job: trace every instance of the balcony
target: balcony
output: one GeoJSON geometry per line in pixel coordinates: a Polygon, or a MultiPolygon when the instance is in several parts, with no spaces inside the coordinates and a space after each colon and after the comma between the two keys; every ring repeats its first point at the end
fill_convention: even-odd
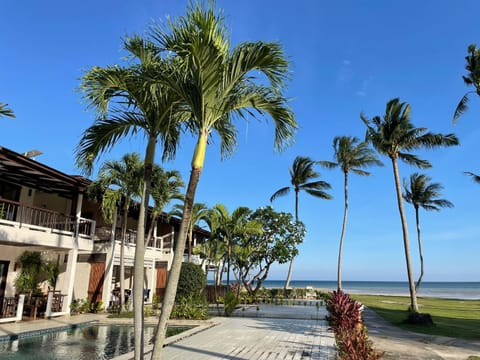
{"type": "Polygon", "coordinates": [[[93,240],[95,229],[95,221],[88,219],[80,218],[77,225],[75,217],[59,213],[51,210],[35,207],[12,201],[0,198],[0,238],[3,240],[26,244],[51,246],[70,249],[74,246],[73,242],[78,233],[79,242],[78,246],[82,249],[88,250],[93,247],[93,240]]]}
{"type": "MultiPolygon", "coordinates": [[[[162,236],[152,237],[148,242],[146,246],[147,250],[159,251],[165,254],[168,254],[172,252],[172,248],[173,234],[169,233],[162,236]]],[[[112,231],[110,227],[101,227],[96,229],[95,237],[95,241],[106,242],[110,241],[111,237],[111,231],[112,231]]],[[[137,232],[134,230],[128,229],[125,236],[125,246],[135,246],[137,239],[137,232]]],[[[120,243],[121,239],[121,229],[117,228],[115,232],[115,241],[120,243]]]]}

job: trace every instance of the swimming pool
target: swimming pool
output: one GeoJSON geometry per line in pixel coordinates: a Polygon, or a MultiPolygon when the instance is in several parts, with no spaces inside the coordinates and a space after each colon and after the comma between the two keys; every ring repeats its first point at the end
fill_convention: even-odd
{"type": "MultiPolygon", "coordinates": [[[[87,325],[63,331],[51,332],[41,335],[21,338],[17,340],[11,341],[0,342],[0,359],[45,360],[106,360],[133,351],[134,347],[134,335],[132,326],[119,325],[87,325]]],[[[145,344],[150,344],[154,334],[154,326],[145,327],[145,344]]]]}

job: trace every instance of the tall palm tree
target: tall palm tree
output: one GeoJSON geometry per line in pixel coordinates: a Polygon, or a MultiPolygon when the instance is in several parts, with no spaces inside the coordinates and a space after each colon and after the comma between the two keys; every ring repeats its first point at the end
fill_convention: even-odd
{"type": "Polygon", "coordinates": [[[415,213],[417,232],[417,236],[421,268],[420,275],[415,286],[415,291],[417,292],[421,284],[422,279],[424,275],[424,262],[422,248],[420,223],[419,218],[419,208],[421,207],[428,211],[438,211],[442,208],[446,207],[450,208],[454,206],[451,202],[445,199],[439,199],[443,186],[439,183],[431,183],[431,178],[424,174],[414,173],[410,176],[408,184],[405,178],[404,181],[404,192],[403,197],[407,203],[411,204],[415,208],[415,213]]]}
{"type": "Polygon", "coordinates": [[[159,215],[162,214],[164,208],[173,200],[183,200],[184,198],[183,193],[179,192],[181,187],[182,189],[185,185],[181,178],[180,172],[173,170],[166,171],[159,166],[155,164],[153,169],[152,178],[151,196],[153,200],[153,205],[150,220],[150,225],[146,239],[146,245],[152,237],[154,228],[157,222],[159,215]]]}
{"type": "Polygon", "coordinates": [[[143,134],[147,144],[144,157],[145,170],[143,176],[143,184],[137,230],[137,241],[135,250],[133,291],[135,346],[135,360],[140,360],[143,356],[144,344],[143,323],[144,325],[143,313],[144,257],[145,249],[144,238],[153,164],[157,142],[163,146],[163,158],[170,158],[174,156],[180,129],[175,117],[182,115],[181,109],[178,109],[177,95],[165,86],[146,86],[147,78],[158,77],[165,78],[171,71],[170,66],[158,54],[158,48],[151,42],[136,36],[125,38],[123,45],[129,56],[130,61],[125,67],[117,66],[94,67],[87,71],[81,80],[81,88],[89,108],[95,109],[98,115],[97,119],[83,134],[76,151],[77,162],[87,173],[91,171],[95,159],[101,154],[109,150],[121,139],[130,137],[138,133],[143,134]]]}
{"type": "Polygon", "coordinates": [[[462,76],[464,83],[468,86],[473,86],[474,90],[467,92],[462,98],[456,108],[454,113],[453,120],[454,124],[458,119],[468,108],[469,95],[472,93],[475,93],[480,96],[480,48],[477,48],[475,44],[468,45],[468,53],[470,54],[465,57],[466,63],[465,68],[468,72],[467,76],[462,76]]]}
{"type": "Polygon", "coordinates": [[[383,166],[383,163],[379,161],[373,150],[369,147],[367,142],[359,142],[359,138],[348,136],[338,136],[333,139],[334,156],[335,162],[325,161],[318,162],[324,166],[330,168],[340,168],[344,175],[344,213],[339,248],[337,271],[337,278],[338,290],[342,290],[342,275],[341,268],[343,244],[346,228],[348,212],[348,178],[349,172],[363,176],[369,176],[371,173],[362,169],[374,165],[383,166]]]}
{"type": "Polygon", "coordinates": [[[403,203],[400,177],[398,167],[398,159],[399,159],[410,165],[423,169],[431,167],[430,163],[409,152],[413,150],[424,148],[431,149],[441,146],[449,146],[458,145],[458,138],[453,134],[444,135],[431,133],[425,128],[418,128],[413,125],[410,118],[410,105],[395,98],[387,102],[385,114],[381,117],[377,115],[370,120],[362,113],[360,116],[367,128],[366,135],[366,139],[371,143],[378,153],[390,158],[392,165],[397,197],[397,201],[402,227],[404,247],[411,302],[411,311],[418,312],[418,307],[412,268],[409,242],[408,229],[403,203]]]}
{"type": "Polygon", "coordinates": [[[121,204],[122,208],[122,216],[120,258],[120,312],[125,311],[124,297],[125,291],[125,265],[124,256],[126,235],[127,231],[128,213],[132,202],[135,198],[139,198],[141,190],[141,176],[144,170],[139,154],[135,153],[128,153],[123,156],[120,161],[114,160],[106,161],[99,171],[97,183],[105,189],[102,200],[101,207],[103,215],[109,223],[113,223],[114,210],[117,206],[117,204],[121,204]]]}
{"type": "MultiPolygon", "coordinates": [[[[272,202],[279,197],[287,195],[292,188],[295,193],[295,219],[298,224],[299,218],[299,213],[298,209],[299,201],[299,194],[301,190],[311,195],[321,199],[332,199],[332,196],[324,191],[331,188],[330,183],[316,179],[320,177],[320,174],[314,170],[315,161],[314,161],[307,157],[297,156],[294,160],[292,167],[289,169],[291,186],[284,187],[278,190],[271,196],[270,201],[272,202]]],[[[285,292],[289,287],[293,269],[294,258],[293,256],[290,262],[286,281],[284,285],[285,292]]]]}
{"type": "MultiPolygon", "coordinates": [[[[198,225],[202,221],[208,222],[209,213],[209,209],[205,203],[194,203],[192,209],[192,213],[188,227],[188,261],[191,261],[192,248],[193,240],[193,233],[194,227],[198,225]]],[[[170,211],[170,216],[175,216],[181,218],[184,212],[184,204],[175,204],[171,212],[170,211]]]]}
{"type": "Polygon", "coordinates": [[[210,2],[208,7],[198,3],[189,5],[186,15],[170,21],[167,28],[163,25],[152,28],[152,36],[167,53],[176,60],[176,66],[164,80],[182,99],[182,103],[189,112],[190,116],[185,123],[187,129],[193,133],[197,140],[191,164],[191,172],[186,193],[184,212],[161,313],[152,358],[160,359],[166,331],[166,325],[174,303],[186,237],[196,190],[204,162],[208,140],[215,132],[219,137],[223,156],[233,154],[237,143],[236,138],[237,131],[233,123],[234,118],[256,117],[265,114],[271,117],[275,125],[275,136],[274,147],[278,150],[291,143],[297,124],[282,92],[285,82],[288,77],[288,62],[280,45],[276,43],[254,42],[244,42],[231,49],[226,27],[222,18],[215,13],[215,4],[210,2]]]}
{"type": "Polygon", "coordinates": [[[8,117],[15,118],[15,116],[12,110],[8,108],[8,104],[2,103],[0,101],[0,117],[8,117]]]}

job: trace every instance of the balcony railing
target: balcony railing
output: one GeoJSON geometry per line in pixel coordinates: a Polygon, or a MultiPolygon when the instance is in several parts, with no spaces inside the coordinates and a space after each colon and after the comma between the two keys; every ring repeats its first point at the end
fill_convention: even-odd
{"type": "MultiPolygon", "coordinates": [[[[68,235],[74,235],[76,231],[76,224],[75,217],[59,213],[51,210],[35,207],[12,201],[4,199],[0,199],[0,224],[4,223],[8,225],[16,224],[20,224],[20,227],[27,227],[36,230],[48,229],[53,233],[68,235]]],[[[80,218],[78,225],[78,236],[92,239],[95,229],[95,221],[88,219],[80,218]]]]}
{"type": "MultiPolygon", "coordinates": [[[[159,249],[166,253],[171,252],[172,248],[172,244],[173,234],[170,233],[162,236],[152,237],[147,243],[147,248],[159,249]]],[[[95,235],[95,239],[99,241],[110,241],[111,237],[111,231],[112,231],[110,227],[97,227],[95,235]]],[[[137,241],[137,231],[128,229],[125,238],[125,245],[135,245],[137,241]]],[[[119,242],[121,241],[121,229],[117,228],[115,232],[115,240],[119,242]]]]}

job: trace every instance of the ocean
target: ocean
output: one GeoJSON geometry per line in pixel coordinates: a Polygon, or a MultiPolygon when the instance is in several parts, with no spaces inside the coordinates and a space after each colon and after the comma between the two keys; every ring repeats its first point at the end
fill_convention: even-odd
{"type": "MultiPolygon", "coordinates": [[[[449,298],[458,299],[469,299],[480,300],[480,282],[422,282],[417,296],[426,297],[449,298]]],[[[402,295],[409,296],[409,291],[408,282],[372,281],[343,281],[342,286],[343,290],[348,293],[357,294],[394,295],[402,295]]],[[[308,281],[301,281],[295,280],[291,282],[291,287],[298,288],[303,288],[307,286],[311,286],[315,288],[327,290],[334,290],[338,287],[336,281],[318,281],[314,280],[308,281]]],[[[266,280],[261,287],[272,288],[282,288],[284,284],[284,280],[266,280]]]]}

